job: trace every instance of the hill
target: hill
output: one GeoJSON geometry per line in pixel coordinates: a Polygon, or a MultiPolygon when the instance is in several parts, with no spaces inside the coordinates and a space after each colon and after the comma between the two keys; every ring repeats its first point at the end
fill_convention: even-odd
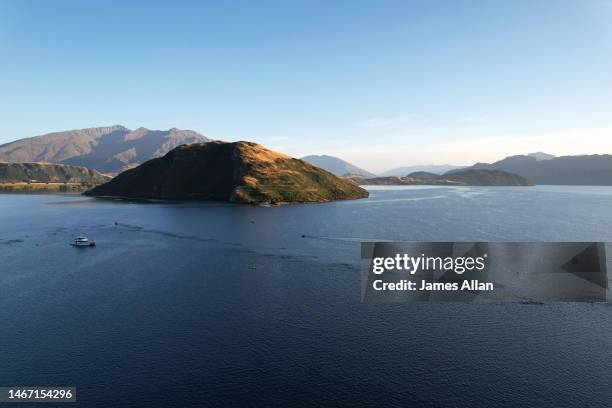
{"type": "Polygon", "coordinates": [[[415,172],[422,172],[433,173],[439,175],[443,174],[446,172],[463,168],[464,166],[459,166],[447,164],[443,165],[419,165],[403,167],[394,168],[383,173],[382,174],[383,177],[394,176],[405,176],[415,172]]]}
{"type": "Polygon", "coordinates": [[[496,170],[475,170],[463,170],[441,176],[425,172],[416,172],[406,176],[397,176],[370,178],[351,178],[352,181],[362,185],[435,185],[458,186],[528,186],[533,185],[530,181],[518,175],[496,170]]]}
{"type": "Polygon", "coordinates": [[[152,159],[133,169],[125,171],[109,182],[91,190],[86,194],[94,196],[113,196],[178,200],[214,200],[253,204],[266,202],[274,204],[293,202],[322,202],[334,200],[363,198],[369,196],[367,191],[328,172],[303,161],[267,149],[257,144],[243,141],[231,143],[223,142],[199,143],[177,147],[161,158],[152,159]]]}
{"type": "Polygon", "coordinates": [[[527,155],[508,156],[496,163],[478,163],[470,169],[480,169],[499,170],[514,173],[529,179],[537,184],[568,185],[612,185],[612,155],[595,155],[563,156],[544,159],[527,155]]]}
{"type": "Polygon", "coordinates": [[[132,130],[119,125],[114,126],[91,128],[51,133],[40,136],[17,140],[0,146],[0,161],[13,162],[49,162],[88,167],[106,173],[117,173],[137,165],[151,158],[162,156],[172,149],[182,144],[210,141],[205,136],[190,130],[171,129],[166,131],[152,130],[141,128],[132,130]]]}
{"type": "Polygon", "coordinates": [[[110,177],[93,170],[81,167],[58,164],[42,163],[10,163],[0,162],[0,192],[21,193],[64,192],[80,192],[91,188],[91,187],[108,181],[110,177]]]}
{"type": "Polygon", "coordinates": [[[358,167],[337,157],[325,155],[311,155],[302,157],[302,160],[306,161],[313,165],[321,168],[337,176],[351,176],[349,175],[368,177],[375,177],[376,175],[368,171],[358,167]]]}
{"type": "Polygon", "coordinates": [[[82,167],[57,164],[43,163],[0,163],[0,183],[70,183],[89,184],[94,185],[106,182],[111,178],[96,171],[82,167]]]}
{"type": "Polygon", "coordinates": [[[441,178],[455,182],[461,185],[478,186],[530,186],[534,185],[531,181],[519,175],[504,171],[496,170],[484,170],[468,169],[466,170],[460,170],[453,174],[440,176],[441,178]]]}

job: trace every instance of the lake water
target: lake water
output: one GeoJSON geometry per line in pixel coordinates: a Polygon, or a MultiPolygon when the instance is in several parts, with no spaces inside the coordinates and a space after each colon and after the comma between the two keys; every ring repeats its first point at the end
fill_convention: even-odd
{"type": "Polygon", "coordinates": [[[438,187],[371,188],[371,198],[364,200],[267,208],[212,203],[156,204],[128,203],[58,195],[0,195],[0,386],[77,386],[78,407],[260,406],[515,407],[610,407],[612,399],[612,308],[604,304],[381,304],[360,304],[359,241],[366,240],[439,241],[612,241],[612,187],[539,186],[531,188],[454,188],[438,187]],[[97,248],[72,248],[67,242],[81,233],[97,241],[97,248]]]}

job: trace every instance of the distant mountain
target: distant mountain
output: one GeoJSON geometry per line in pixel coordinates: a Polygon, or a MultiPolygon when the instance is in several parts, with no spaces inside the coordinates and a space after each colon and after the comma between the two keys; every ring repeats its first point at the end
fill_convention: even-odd
{"type": "Polygon", "coordinates": [[[292,202],[322,202],[334,200],[364,198],[368,196],[367,191],[328,172],[303,161],[267,149],[257,144],[248,142],[228,142],[215,142],[191,144],[177,147],[162,157],[150,160],[135,168],[123,172],[109,182],[91,190],[86,194],[94,196],[113,196],[178,200],[211,200],[253,204],[267,202],[273,204],[292,202]]]}
{"type": "Polygon", "coordinates": [[[150,130],[142,127],[135,130],[131,130],[119,125],[114,126],[91,128],[52,133],[19,140],[0,146],[0,161],[13,162],[48,162],[82,166],[95,169],[107,173],[117,173],[137,165],[151,158],[161,156],[179,145],[184,144],[210,141],[206,137],[194,131],[188,130],[181,130],[174,128],[166,131],[150,130]]]}
{"type": "Polygon", "coordinates": [[[435,185],[458,186],[529,186],[534,185],[529,180],[515,174],[497,170],[460,170],[444,175],[437,175],[432,173],[422,172],[414,172],[407,176],[396,176],[369,178],[360,178],[352,177],[351,180],[361,185],[435,185]]]}
{"type": "Polygon", "coordinates": [[[446,165],[421,165],[402,167],[394,168],[383,173],[382,172],[382,176],[405,176],[411,173],[416,172],[425,172],[432,173],[440,175],[445,173],[451,170],[454,170],[466,167],[467,166],[461,166],[445,164],[446,165]]]}
{"type": "Polygon", "coordinates": [[[0,183],[74,183],[95,185],[107,182],[111,178],[103,175],[95,170],[79,167],[59,164],[41,163],[0,163],[0,183]]]}
{"type": "Polygon", "coordinates": [[[337,176],[345,176],[352,175],[368,177],[375,177],[375,174],[372,173],[360,168],[337,157],[325,155],[310,155],[301,158],[306,161],[331,173],[337,176]]]}
{"type": "Polygon", "coordinates": [[[542,152],[535,152],[533,153],[529,153],[527,156],[536,158],[536,160],[549,160],[555,158],[556,156],[542,152]]]}
{"type": "Polygon", "coordinates": [[[493,164],[483,163],[477,163],[470,169],[493,169],[505,171],[517,174],[527,178],[537,184],[568,185],[612,185],[612,155],[596,155],[562,156],[543,160],[527,155],[509,156],[493,164]]]}

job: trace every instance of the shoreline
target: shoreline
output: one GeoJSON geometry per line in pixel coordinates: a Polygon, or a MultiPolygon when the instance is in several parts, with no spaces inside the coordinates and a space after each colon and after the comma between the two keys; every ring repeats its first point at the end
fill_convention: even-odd
{"type": "Polygon", "coordinates": [[[4,193],[13,194],[36,194],[59,193],[81,194],[94,186],[90,184],[54,182],[0,182],[0,194],[4,193]]]}

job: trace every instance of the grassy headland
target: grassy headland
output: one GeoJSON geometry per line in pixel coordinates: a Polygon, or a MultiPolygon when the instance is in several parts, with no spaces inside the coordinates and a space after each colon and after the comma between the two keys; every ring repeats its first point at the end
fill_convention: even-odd
{"type": "Polygon", "coordinates": [[[91,190],[87,194],[95,196],[116,196],[134,198],[148,198],[173,200],[212,200],[251,204],[264,203],[277,204],[299,202],[323,202],[337,200],[363,198],[369,196],[367,191],[328,172],[303,161],[265,148],[255,143],[247,142],[230,143],[217,141],[179,146],[163,157],[150,160],[135,168],[122,173],[110,181],[91,190]]]}

